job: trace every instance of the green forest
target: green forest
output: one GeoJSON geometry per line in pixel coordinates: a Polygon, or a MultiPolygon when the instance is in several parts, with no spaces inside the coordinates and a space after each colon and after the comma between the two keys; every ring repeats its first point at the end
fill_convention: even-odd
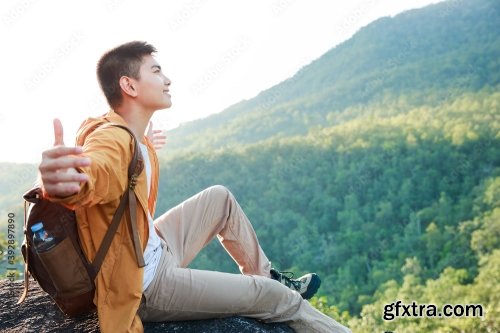
{"type": "MultiPolygon", "coordinates": [[[[216,153],[192,154],[165,163],[162,169],[162,184],[158,209],[162,212],[202,189],[213,184],[224,184],[235,194],[255,228],[264,249],[276,267],[301,273],[314,270],[324,278],[321,292],[334,307],[347,318],[363,315],[362,319],[353,320],[357,332],[373,332],[373,325],[399,332],[438,331],[436,326],[451,325],[451,320],[414,320],[421,328],[402,319],[394,323],[382,322],[382,304],[398,299],[417,300],[421,303],[470,303],[491,304],[487,321],[456,319],[458,325],[473,325],[467,332],[480,332],[477,325],[482,324],[486,333],[490,327],[499,327],[499,296],[498,289],[500,254],[500,121],[500,93],[488,88],[474,93],[467,93],[433,107],[411,108],[396,116],[381,117],[370,114],[334,127],[318,129],[303,137],[272,140],[240,149],[216,153]],[[450,293],[449,288],[458,288],[460,293],[450,293]]],[[[215,241],[195,260],[194,267],[236,272],[235,266],[215,241]]]]}
{"type": "MultiPolygon", "coordinates": [[[[472,0],[468,1],[448,1],[375,21],[301,70],[294,76],[251,99],[232,106],[220,113],[182,126],[167,133],[170,142],[160,154],[161,172],[157,216],[210,185],[222,184],[231,190],[254,225],[263,248],[275,267],[300,275],[314,270],[323,279],[319,295],[311,300],[313,305],[357,332],[494,332],[500,330],[500,26],[500,4],[495,0],[472,0]],[[399,300],[404,303],[435,304],[438,308],[446,304],[482,304],[483,317],[420,318],[410,317],[384,320],[384,306],[399,300]]],[[[10,210],[17,210],[17,228],[21,229],[20,188],[27,189],[36,175],[36,167],[7,165],[1,167],[2,201],[0,210],[5,217],[10,210]]],[[[237,267],[215,239],[190,266],[238,273],[237,267]]],[[[5,250],[5,237],[0,237],[0,250],[5,250]]]]}

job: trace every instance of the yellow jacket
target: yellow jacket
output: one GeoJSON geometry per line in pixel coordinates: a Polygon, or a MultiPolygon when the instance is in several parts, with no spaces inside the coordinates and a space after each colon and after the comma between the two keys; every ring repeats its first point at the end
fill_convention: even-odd
{"type": "MultiPolygon", "coordinates": [[[[78,229],[83,251],[89,260],[93,260],[116,210],[121,196],[125,191],[128,181],[127,174],[134,147],[130,134],[126,131],[117,127],[95,128],[99,123],[110,122],[127,125],[121,116],[113,110],[100,117],[87,119],[80,127],[76,141],[78,145],[83,145],[83,155],[91,159],[91,166],[77,169],[88,175],[89,179],[76,194],[63,199],[51,197],[45,192],[43,196],[52,201],[61,203],[76,211],[78,229]]],[[[142,296],[143,268],[138,267],[130,230],[129,212],[126,210],[116,234],[95,281],[96,287],[94,302],[97,307],[100,328],[102,333],[143,332],[143,327],[137,312],[142,296]]],[[[157,195],[159,170],[157,157],[153,145],[145,136],[142,142],[147,144],[152,168],[151,185],[149,201],[147,195],[147,182],[145,170],[141,173],[134,191],[138,200],[137,211],[137,224],[143,251],[147,244],[149,234],[147,210],[154,216],[157,195]]]]}

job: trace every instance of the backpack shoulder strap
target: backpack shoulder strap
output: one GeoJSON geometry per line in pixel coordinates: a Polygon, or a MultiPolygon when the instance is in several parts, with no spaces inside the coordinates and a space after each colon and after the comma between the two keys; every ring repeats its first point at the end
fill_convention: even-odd
{"type": "Polygon", "coordinates": [[[137,182],[137,178],[144,168],[144,163],[138,141],[133,132],[128,127],[114,123],[109,123],[101,127],[109,126],[119,127],[129,132],[133,139],[135,145],[133,158],[129,165],[128,172],[128,186],[113,217],[112,221],[105,235],[92,264],[94,271],[93,279],[98,273],[115,235],[128,202],[130,212],[133,241],[138,267],[144,267],[145,265],[140,239],[137,227],[137,202],[134,190],[137,182]]]}

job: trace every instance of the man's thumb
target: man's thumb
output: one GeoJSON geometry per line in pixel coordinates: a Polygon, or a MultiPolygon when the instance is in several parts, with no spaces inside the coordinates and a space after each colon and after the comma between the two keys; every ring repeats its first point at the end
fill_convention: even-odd
{"type": "Polygon", "coordinates": [[[54,146],[56,146],[60,145],[64,146],[63,135],[63,128],[62,124],[60,120],[56,118],[56,119],[53,120],[54,132],[55,141],[54,142],[54,146]]]}
{"type": "Polygon", "coordinates": [[[151,121],[150,120],[146,136],[150,138],[152,138],[153,130],[153,122],[151,121]]]}

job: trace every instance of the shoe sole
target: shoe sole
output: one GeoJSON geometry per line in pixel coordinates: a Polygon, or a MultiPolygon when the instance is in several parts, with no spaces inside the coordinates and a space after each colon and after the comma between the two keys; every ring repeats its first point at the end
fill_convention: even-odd
{"type": "Polygon", "coordinates": [[[314,273],[312,273],[312,277],[307,289],[305,293],[301,294],[302,298],[307,300],[311,298],[315,295],[321,284],[321,280],[318,275],[317,275],[314,273]]]}

